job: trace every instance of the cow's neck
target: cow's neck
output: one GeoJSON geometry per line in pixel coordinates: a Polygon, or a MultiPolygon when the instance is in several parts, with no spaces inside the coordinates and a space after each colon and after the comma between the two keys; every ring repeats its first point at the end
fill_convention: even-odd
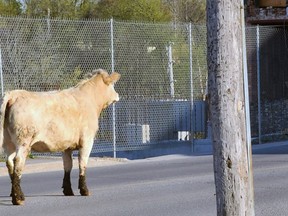
{"type": "Polygon", "coordinates": [[[103,89],[101,92],[101,90],[105,84],[89,82],[82,86],[81,87],[80,89],[82,97],[86,97],[95,109],[97,117],[99,117],[104,108],[107,103],[107,102],[103,96],[103,89]]]}

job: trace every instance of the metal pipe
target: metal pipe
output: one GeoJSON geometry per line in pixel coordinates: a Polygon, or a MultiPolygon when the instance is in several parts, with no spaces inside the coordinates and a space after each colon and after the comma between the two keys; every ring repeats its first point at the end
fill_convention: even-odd
{"type": "Polygon", "coordinates": [[[244,87],[245,114],[246,126],[246,143],[247,151],[248,173],[248,182],[250,190],[249,191],[250,193],[248,197],[250,198],[251,204],[250,208],[251,212],[251,216],[255,216],[254,203],[254,192],[253,177],[252,156],[251,135],[250,113],[249,92],[248,74],[247,61],[246,40],[245,16],[244,7],[244,0],[242,0],[241,3],[241,14],[242,36],[242,51],[243,59],[244,87]]]}
{"type": "MultiPolygon", "coordinates": [[[[244,12],[244,8],[241,9],[242,14],[241,15],[242,30],[242,34],[243,58],[243,63],[244,81],[244,92],[245,108],[246,126],[247,145],[248,153],[252,152],[251,151],[251,129],[250,118],[250,114],[249,91],[248,72],[247,66],[246,39],[246,34],[245,29],[246,31],[245,25],[244,12]]],[[[250,163],[250,160],[248,160],[248,163],[250,163]]]]}
{"type": "MultiPolygon", "coordinates": [[[[116,113],[115,105],[113,102],[112,109],[112,118],[113,136],[113,157],[115,158],[117,157],[116,144],[116,116],[115,111],[116,113]]],[[[114,31],[113,27],[114,21],[113,23],[113,18],[111,18],[110,23],[110,29],[111,47],[111,69],[113,73],[115,65],[114,60],[114,31]]]]}
{"type": "Polygon", "coordinates": [[[262,132],[261,121],[262,123],[261,114],[261,90],[260,73],[260,38],[259,29],[259,25],[257,25],[256,32],[256,44],[257,62],[257,90],[258,108],[258,141],[260,145],[261,143],[262,132]]]}
{"type": "Polygon", "coordinates": [[[195,121],[194,114],[194,97],[193,80],[193,59],[192,42],[192,25],[193,24],[189,23],[189,64],[190,82],[190,90],[191,88],[190,97],[191,103],[190,118],[191,132],[191,136],[192,152],[194,152],[194,125],[195,121]]]}

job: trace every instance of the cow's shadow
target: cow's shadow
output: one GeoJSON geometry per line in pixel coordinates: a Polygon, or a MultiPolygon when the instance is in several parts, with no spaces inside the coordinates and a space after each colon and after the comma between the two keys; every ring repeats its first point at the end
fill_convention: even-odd
{"type": "MultiPolygon", "coordinates": [[[[0,195],[0,206],[13,206],[11,199],[11,197],[10,196],[0,195]]],[[[59,194],[43,194],[35,195],[37,194],[33,194],[31,195],[26,195],[25,197],[26,199],[29,198],[47,197],[68,197],[66,196],[59,194]]],[[[74,198],[75,197],[79,197],[82,195],[74,195],[74,198]]],[[[69,196],[69,197],[73,197],[73,196],[69,196]]]]}
{"type": "Polygon", "coordinates": [[[0,196],[0,206],[8,206],[12,205],[11,198],[12,197],[6,196],[0,196]]]}

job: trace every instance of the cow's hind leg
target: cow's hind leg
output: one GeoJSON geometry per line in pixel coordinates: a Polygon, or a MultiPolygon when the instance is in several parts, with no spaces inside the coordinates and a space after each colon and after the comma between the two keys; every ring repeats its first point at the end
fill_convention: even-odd
{"type": "MultiPolygon", "coordinates": [[[[7,170],[8,168],[8,173],[10,177],[11,183],[12,185],[12,181],[14,170],[14,160],[16,153],[17,152],[10,153],[10,151],[7,155],[6,164],[7,170]]],[[[11,192],[10,196],[12,197],[12,190],[11,188],[11,192]]]]}
{"type": "Polygon", "coordinates": [[[15,205],[22,205],[24,202],[25,198],[20,185],[23,168],[24,168],[27,156],[30,150],[26,148],[23,146],[19,147],[19,148],[13,161],[14,163],[14,171],[12,177],[12,203],[15,205]]]}
{"type": "MultiPolygon", "coordinates": [[[[16,153],[12,154],[11,154],[7,156],[6,164],[7,170],[8,168],[8,173],[11,181],[11,185],[12,184],[14,169],[14,158],[16,154],[16,153]]],[[[11,190],[10,196],[12,197],[12,187],[11,190]]]]}
{"type": "MultiPolygon", "coordinates": [[[[83,196],[89,196],[90,194],[90,193],[86,184],[86,170],[89,157],[91,150],[90,148],[88,149],[81,148],[79,151],[79,159],[78,157],[79,163],[79,180],[78,189],[80,189],[80,194],[83,196]]],[[[92,145],[91,146],[92,148],[92,145]]]]}
{"type": "Polygon", "coordinates": [[[73,166],[72,155],[72,151],[70,150],[65,150],[67,151],[63,152],[63,156],[64,174],[63,184],[62,186],[64,195],[67,196],[73,196],[74,194],[71,185],[71,181],[70,174],[73,166]]]}

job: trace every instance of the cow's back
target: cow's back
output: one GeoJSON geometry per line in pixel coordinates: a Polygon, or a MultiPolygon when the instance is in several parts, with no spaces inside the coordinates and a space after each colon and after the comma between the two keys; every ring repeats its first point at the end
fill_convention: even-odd
{"type": "Polygon", "coordinates": [[[50,92],[30,92],[22,90],[16,90],[10,92],[8,96],[9,98],[6,107],[4,127],[5,132],[4,135],[5,143],[9,143],[10,140],[15,145],[30,145],[34,151],[62,151],[68,148],[76,149],[80,138],[81,130],[83,126],[81,123],[81,115],[78,102],[68,91],[50,92]]]}

